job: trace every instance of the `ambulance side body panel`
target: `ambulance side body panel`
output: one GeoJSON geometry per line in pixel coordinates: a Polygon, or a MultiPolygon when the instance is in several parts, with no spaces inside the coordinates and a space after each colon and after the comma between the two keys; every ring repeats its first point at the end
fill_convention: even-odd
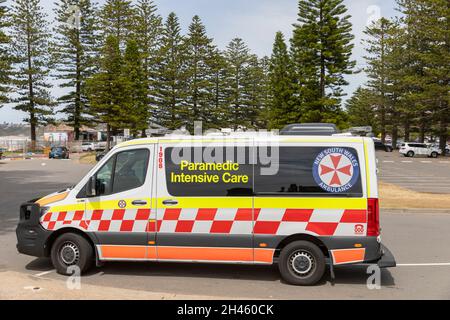
{"type": "Polygon", "coordinates": [[[372,140],[364,138],[290,137],[277,137],[264,139],[209,139],[203,138],[177,140],[159,139],[130,141],[115,148],[103,159],[70,191],[52,195],[38,201],[42,207],[48,207],[46,212],[40,217],[40,223],[45,231],[45,236],[71,229],[88,235],[95,246],[98,260],[177,261],[273,264],[276,260],[280,248],[289,241],[302,239],[316,242],[332,260],[334,264],[341,264],[374,261],[382,255],[378,238],[367,236],[368,222],[368,198],[378,198],[375,155],[372,140]],[[176,164],[170,162],[170,152],[178,146],[194,152],[209,147],[228,148],[248,152],[248,160],[252,162],[251,166],[241,165],[237,174],[250,175],[250,181],[243,185],[235,185],[231,188],[218,184],[205,184],[201,186],[171,184],[172,172],[181,173],[176,164]],[[318,184],[324,181],[334,187],[340,184],[344,187],[358,185],[359,194],[344,195],[339,192],[295,192],[295,188],[302,190],[302,184],[292,186],[291,181],[285,188],[293,188],[294,192],[263,192],[264,178],[257,173],[260,168],[259,148],[275,144],[282,150],[293,150],[303,157],[303,151],[310,154],[303,171],[314,170],[314,178],[318,184]],[[137,150],[147,150],[148,164],[143,183],[134,188],[114,192],[114,188],[107,194],[89,199],[82,193],[90,176],[97,173],[115,157],[127,151],[132,153],[137,150]],[[331,177],[338,171],[338,179],[331,177]]]}

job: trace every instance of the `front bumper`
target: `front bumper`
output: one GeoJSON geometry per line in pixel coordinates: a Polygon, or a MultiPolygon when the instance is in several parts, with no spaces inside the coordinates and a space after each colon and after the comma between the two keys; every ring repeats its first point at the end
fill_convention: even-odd
{"type": "Polygon", "coordinates": [[[46,247],[47,241],[51,234],[51,231],[45,230],[41,225],[39,221],[40,217],[40,206],[33,201],[31,201],[21,205],[20,210],[20,220],[16,229],[17,243],[16,247],[19,253],[37,257],[46,257],[50,254],[48,248],[46,247]]]}

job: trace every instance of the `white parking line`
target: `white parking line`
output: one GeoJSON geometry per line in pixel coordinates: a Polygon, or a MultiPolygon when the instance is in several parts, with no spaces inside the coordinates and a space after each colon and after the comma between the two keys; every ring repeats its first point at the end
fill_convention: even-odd
{"type": "Polygon", "coordinates": [[[403,163],[413,163],[413,161],[400,161],[403,163]]]}
{"type": "Polygon", "coordinates": [[[48,270],[50,271],[46,271],[33,275],[36,277],[40,277],[48,274],[53,272],[55,270],[48,270]]]}
{"type": "Polygon", "coordinates": [[[383,163],[395,163],[395,161],[389,161],[391,160],[387,161],[389,160],[384,160],[383,163]]]}
{"type": "Polygon", "coordinates": [[[405,267],[414,266],[450,266],[450,263],[413,263],[409,264],[398,264],[396,265],[401,267],[403,266],[405,267]]]}

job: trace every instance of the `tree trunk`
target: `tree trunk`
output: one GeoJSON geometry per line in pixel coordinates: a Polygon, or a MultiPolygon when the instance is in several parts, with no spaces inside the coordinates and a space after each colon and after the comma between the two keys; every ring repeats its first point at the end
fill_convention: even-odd
{"type": "Polygon", "coordinates": [[[425,121],[422,117],[420,124],[419,142],[420,141],[422,144],[425,140],[425,136],[426,126],[425,121]]]}
{"type": "Polygon", "coordinates": [[[404,139],[405,141],[409,141],[410,139],[410,122],[408,116],[405,120],[404,129],[405,130],[404,139]]]}
{"type": "Polygon", "coordinates": [[[107,135],[106,150],[109,151],[110,149],[110,142],[111,132],[111,128],[109,124],[107,124],[107,135]]]}
{"type": "Polygon", "coordinates": [[[386,114],[385,110],[386,110],[384,105],[383,103],[380,107],[381,119],[380,118],[381,134],[381,139],[383,143],[385,143],[386,137],[386,114]]]}
{"type": "Polygon", "coordinates": [[[81,70],[80,61],[80,56],[79,49],[77,49],[76,58],[76,91],[75,96],[74,125],[75,139],[77,142],[80,138],[80,131],[81,123],[80,125],[81,109],[81,73],[80,68],[81,70]]]}
{"type": "Polygon", "coordinates": [[[28,33],[27,48],[27,53],[28,75],[28,79],[29,101],[30,123],[30,127],[31,133],[30,131],[31,143],[31,151],[35,151],[36,145],[36,129],[37,121],[35,113],[35,108],[34,93],[32,73],[32,67],[33,67],[32,63],[31,42],[30,36],[28,33]]]}
{"type": "Polygon", "coordinates": [[[397,144],[398,136],[398,113],[394,113],[392,124],[392,145],[394,148],[397,144]]]}

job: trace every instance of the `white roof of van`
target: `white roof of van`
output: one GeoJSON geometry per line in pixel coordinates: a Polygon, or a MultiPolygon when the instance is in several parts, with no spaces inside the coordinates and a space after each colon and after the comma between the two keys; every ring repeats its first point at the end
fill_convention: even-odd
{"type": "Polygon", "coordinates": [[[169,136],[148,138],[144,138],[126,141],[119,144],[115,147],[123,147],[133,145],[155,144],[159,142],[172,143],[182,143],[183,141],[198,142],[202,141],[205,142],[215,142],[213,141],[222,142],[247,141],[251,140],[264,142],[265,141],[276,141],[284,143],[307,142],[320,142],[361,143],[365,140],[363,139],[372,140],[371,138],[358,137],[352,136],[295,136],[297,135],[290,136],[264,135],[256,134],[258,135],[238,136],[233,135],[227,136],[169,136]]]}

